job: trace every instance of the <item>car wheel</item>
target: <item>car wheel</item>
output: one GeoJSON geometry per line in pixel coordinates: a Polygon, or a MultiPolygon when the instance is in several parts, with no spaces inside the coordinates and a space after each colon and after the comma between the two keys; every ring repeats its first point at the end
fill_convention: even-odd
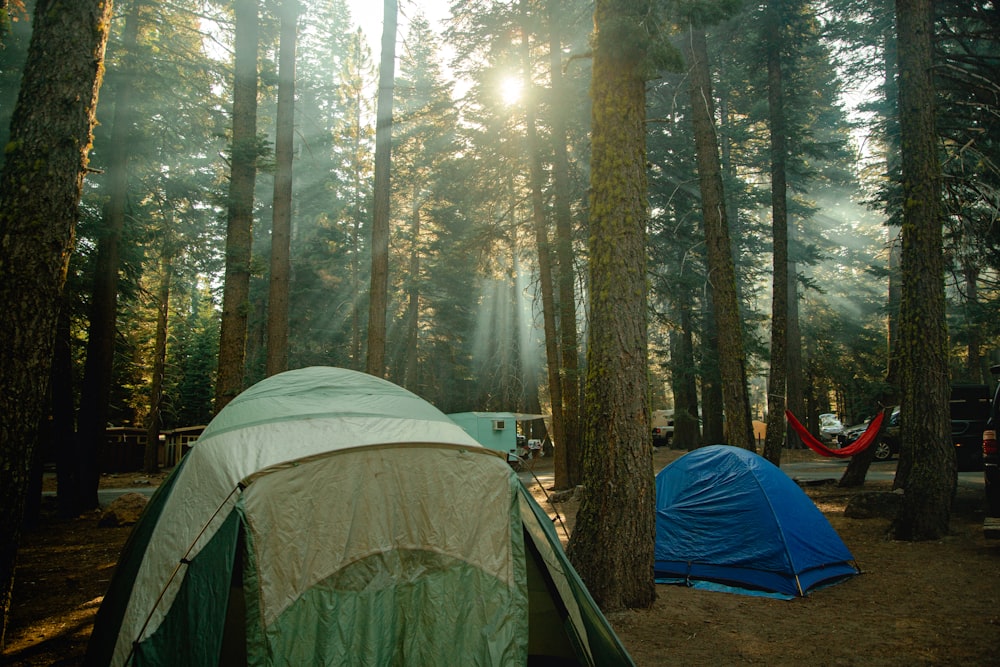
{"type": "Polygon", "coordinates": [[[877,461],[886,461],[892,458],[892,453],[890,445],[886,442],[880,440],[875,446],[874,459],[877,461]]]}

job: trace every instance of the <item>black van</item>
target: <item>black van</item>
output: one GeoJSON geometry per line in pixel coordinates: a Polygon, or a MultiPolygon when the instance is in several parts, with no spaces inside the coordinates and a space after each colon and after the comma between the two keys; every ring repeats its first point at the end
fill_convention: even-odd
{"type": "Polygon", "coordinates": [[[950,408],[952,439],[956,448],[956,462],[958,471],[972,471],[983,470],[982,436],[990,416],[991,397],[988,386],[983,384],[956,384],[951,387],[950,408]]]}

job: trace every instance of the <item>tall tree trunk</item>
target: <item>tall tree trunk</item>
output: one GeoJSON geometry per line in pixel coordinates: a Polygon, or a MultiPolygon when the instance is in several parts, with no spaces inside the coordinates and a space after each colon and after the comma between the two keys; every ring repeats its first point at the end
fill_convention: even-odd
{"type": "Polygon", "coordinates": [[[73,351],[71,329],[70,305],[64,293],[61,303],[53,356],[50,390],[53,427],[52,431],[53,447],[56,463],[58,513],[60,517],[67,518],[78,516],[80,512],[79,495],[80,451],[76,443],[75,417],[76,413],[73,382],[73,351]]]}
{"type": "MultiPolygon", "coordinates": [[[[887,239],[889,250],[888,263],[887,324],[887,353],[886,382],[891,388],[900,382],[898,342],[899,338],[899,313],[901,296],[900,275],[901,255],[900,222],[898,213],[890,216],[887,225],[887,239]]],[[[883,91],[886,105],[893,109],[885,120],[890,127],[899,124],[897,75],[899,71],[897,41],[892,28],[886,30],[883,42],[884,64],[884,74],[883,91]]],[[[887,133],[886,171],[891,187],[898,187],[902,180],[900,174],[900,149],[891,139],[899,134],[890,129],[887,133]]],[[[897,399],[896,389],[890,399],[897,399]]]]}
{"type": "Polygon", "coordinates": [[[590,313],[588,333],[585,424],[582,447],[584,494],[567,551],[601,609],[648,608],[656,598],[653,577],[654,498],[650,420],[648,401],[646,292],[646,226],[648,218],[645,136],[645,81],[643,75],[645,54],[641,48],[623,49],[621,45],[649,9],[610,0],[597,0],[594,13],[595,39],[591,88],[592,108],[592,146],[590,192],[590,313]]]}
{"type": "MultiPolygon", "coordinates": [[[[499,340],[502,351],[501,356],[501,407],[512,405],[520,405],[523,394],[524,368],[524,358],[522,354],[521,335],[523,325],[520,298],[520,278],[521,274],[519,249],[516,234],[511,238],[511,252],[512,261],[508,284],[509,290],[506,303],[509,307],[510,335],[509,341],[499,340]]],[[[517,210],[514,186],[514,174],[510,171],[509,176],[511,206],[512,226],[517,227],[517,210]]]]}
{"type": "MultiPolygon", "coordinates": [[[[99,237],[90,308],[87,350],[79,410],[77,443],[82,449],[79,459],[81,465],[79,495],[80,510],[98,508],[99,460],[107,425],[108,401],[113,374],[117,313],[121,238],[125,224],[128,189],[129,148],[132,131],[132,94],[134,77],[127,72],[122,76],[115,101],[108,161],[109,193],[103,228],[99,237]]],[[[136,51],[142,2],[135,2],[127,17],[123,38],[124,62],[131,62],[136,51]]]]}
{"type": "Polygon", "coordinates": [[[736,284],[719,158],[719,148],[714,125],[714,108],[705,33],[703,28],[691,27],[688,31],[687,50],[691,75],[690,92],[708,260],[710,282],[719,338],[719,359],[725,414],[725,438],[728,444],[755,451],[746,378],[746,362],[736,284]]]}
{"type": "Polygon", "coordinates": [[[951,502],[957,482],[955,453],[950,434],[947,334],[945,319],[944,264],[942,248],[941,177],[935,121],[935,89],[933,81],[933,0],[895,0],[899,56],[899,98],[903,199],[902,240],[902,288],[900,309],[901,433],[902,446],[897,477],[906,492],[892,529],[897,539],[916,540],[938,539],[948,533],[951,502]]]}
{"type": "Polygon", "coordinates": [[[235,16],[235,50],[231,171],[227,220],[226,258],[215,403],[216,414],[222,410],[243,388],[249,302],[249,287],[255,178],[258,152],[256,123],[257,97],[258,0],[234,0],[235,16]]]}
{"type": "Polygon", "coordinates": [[[525,96],[525,149],[529,163],[532,215],[538,261],[539,279],[539,289],[541,293],[547,377],[552,414],[553,435],[556,442],[562,444],[565,439],[563,415],[563,406],[558,333],[556,323],[556,310],[552,264],[552,252],[549,240],[549,226],[544,204],[543,182],[544,178],[541,153],[536,129],[537,97],[532,85],[527,0],[520,0],[522,33],[521,54],[525,96]]]}
{"type": "MultiPolygon", "coordinates": [[[[898,403],[900,375],[899,322],[901,293],[900,274],[901,259],[900,212],[891,213],[887,222],[888,268],[886,351],[885,387],[879,404],[891,406],[898,403]]],[[[897,85],[898,63],[897,41],[892,21],[886,21],[888,26],[883,33],[883,53],[884,75],[882,86],[885,107],[891,109],[884,119],[887,126],[892,127],[898,125],[898,99],[899,91],[897,85]]],[[[886,170],[890,188],[901,188],[900,164],[901,158],[896,131],[890,129],[886,133],[886,170]]],[[[873,458],[873,451],[852,457],[839,483],[840,486],[862,486],[873,458]]],[[[891,11],[886,2],[885,11],[891,11]]],[[[890,194],[890,201],[896,197],[890,194]]]]}
{"type": "MultiPolygon", "coordinates": [[[[159,466],[159,440],[162,424],[162,415],[161,410],[164,378],[166,363],[167,329],[172,267],[170,241],[165,241],[159,260],[159,283],[156,295],[156,310],[157,314],[154,346],[152,376],[150,394],[150,405],[147,429],[147,439],[144,455],[144,471],[149,474],[157,473],[159,466]]],[[[164,233],[170,235],[169,229],[164,233]]]]}
{"type": "MultiPolygon", "coordinates": [[[[874,458],[876,446],[873,444],[861,452],[851,457],[849,462],[845,470],[838,483],[838,486],[844,488],[857,488],[863,486],[869,468],[874,458]]],[[[892,407],[884,410],[885,414],[881,428],[874,442],[878,442],[892,412],[892,407]]]]}
{"type": "Polygon", "coordinates": [[[719,365],[719,337],[714,305],[711,295],[711,290],[707,290],[703,302],[703,341],[700,368],[702,383],[701,403],[702,407],[702,433],[704,441],[709,444],[725,443],[722,381],[719,365]]]}
{"type": "Polygon", "coordinates": [[[397,0],[383,0],[383,23],[376,117],[376,133],[371,272],[369,300],[368,342],[366,372],[377,377],[383,377],[385,373],[386,322],[388,303],[388,274],[389,228],[391,183],[390,179],[395,51],[397,24],[397,0]]]}
{"type": "MultiPolygon", "coordinates": [[[[799,310],[797,267],[795,261],[790,261],[788,271],[787,346],[787,377],[786,392],[788,408],[794,414],[815,424],[814,412],[806,410],[803,354],[799,310]]],[[[789,426],[786,430],[786,447],[797,449],[803,447],[800,437],[789,426]]]]}
{"type": "MultiPolygon", "coordinates": [[[[982,354],[982,327],[978,318],[970,314],[967,318],[967,336],[968,340],[964,374],[967,382],[980,383],[986,377],[983,373],[982,354]]],[[[980,268],[972,263],[972,258],[963,259],[962,273],[965,285],[965,295],[966,309],[971,313],[975,313],[979,308],[978,281],[980,268]]]]}
{"type": "MultiPolygon", "coordinates": [[[[352,194],[354,198],[351,231],[350,279],[352,287],[351,294],[358,295],[362,293],[361,265],[362,248],[361,237],[362,215],[364,208],[362,193],[363,189],[362,171],[359,159],[361,152],[362,124],[361,114],[362,106],[362,87],[358,86],[354,91],[355,95],[352,108],[354,112],[352,119],[354,125],[352,136],[353,140],[352,155],[354,162],[352,194]]],[[[363,342],[361,320],[360,299],[355,299],[351,307],[351,339],[350,358],[353,364],[352,369],[361,370],[362,363],[363,342]]],[[[354,48],[357,55],[356,61],[358,69],[356,76],[361,79],[362,32],[358,30],[355,35],[354,48]]]]}
{"type": "MultiPolygon", "coordinates": [[[[704,342],[702,356],[702,402],[703,436],[708,444],[726,442],[724,414],[723,382],[720,369],[719,334],[710,280],[704,291],[703,315],[704,319],[703,330],[704,342]]],[[[738,178],[732,160],[732,137],[733,131],[727,91],[720,91],[719,118],[721,133],[718,137],[720,145],[720,169],[724,181],[737,182],[738,178]]],[[[739,211],[736,197],[728,191],[724,193],[727,227],[737,224],[739,211]]],[[[738,280],[736,286],[737,304],[741,300],[738,280]]],[[[706,273],[710,275],[710,267],[706,267],[706,273]]]]}
{"type": "Polygon", "coordinates": [[[582,478],[582,468],[579,455],[580,425],[580,378],[576,304],[572,217],[570,205],[569,167],[566,122],[558,101],[565,99],[562,75],[559,0],[548,0],[550,32],[550,69],[552,104],[551,132],[553,156],[552,174],[556,229],[556,247],[559,320],[559,348],[562,386],[562,440],[557,438],[554,456],[554,480],[556,488],[573,488],[582,478]]]}
{"type": "Polygon", "coordinates": [[[421,184],[417,178],[413,185],[411,212],[411,236],[413,240],[408,271],[410,276],[407,297],[405,345],[404,378],[403,386],[417,393],[419,380],[418,376],[419,310],[419,288],[421,264],[420,260],[421,208],[420,196],[421,184]]]}
{"type": "Polygon", "coordinates": [[[700,435],[698,401],[694,357],[692,327],[691,294],[686,292],[677,296],[675,308],[678,314],[679,330],[671,331],[671,367],[672,387],[674,395],[674,431],[672,437],[672,447],[680,449],[693,450],[700,444],[700,435]]]}
{"type": "Polygon", "coordinates": [[[766,12],[768,91],[771,161],[771,193],[773,260],[770,365],[767,392],[768,415],[764,451],[764,457],[776,465],[780,463],[781,451],[786,430],[785,424],[787,356],[788,277],[788,226],[786,176],[787,132],[784,113],[781,56],[783,48],[783,20],[777,0],[770,0],[766,12]]]}
{"type": "Polygon", "coordinates": [[[276,170],[273,191],[270,273],[267,330],[266,375],[270,376],[288,370],[289,289],[290,283],[290,257],[293,169],[293,147],[296,39],[299,0],[282,0],[281,17],[278,92],[275,149],[276,170]]]}
{"type": "Polygon", "coordinates": [[[86,172],[112,6],[111,0],[38,0],[33,19],[33,30],[19,95],[12,117],[5,164],[0,175],[0,328],[5,334],[5,343],[0,348],[0,646],[4,645],[17,552],[31,464],[38,441],[38,427],[45,408],[60,301],[73,242],[83,181],[86,172]]]}

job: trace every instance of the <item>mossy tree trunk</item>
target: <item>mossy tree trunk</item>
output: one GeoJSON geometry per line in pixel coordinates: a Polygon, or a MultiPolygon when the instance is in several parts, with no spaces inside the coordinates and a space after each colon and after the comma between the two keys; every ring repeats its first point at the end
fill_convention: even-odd
{"type": "Polygon", "coordinates": [[[899,105],[903,201],[899,348],[901,385],[901,450],[897,481],[906,491],[892,530],[898,539],[917,540],[938,539],[948,533],[951,502],[957,482],[955,452],[950,438],[948,349],[945,316],[944,265],[942,246],[941,176],[935,120],[935,89],[933,81],[933,0],[896,0],[899,74],[899,105]]]}
{"type": "Polygon", "coordinates": [[[567,551],[598,604],[605,610],[646,607],[654,602],[653,551],[655,532],[651,433],[648,410],[646,290],[646,227],[648,216],[646,175],[644,50],[636,36],[642,34],[641,18],[648,15],[649,3],[621,0],[597,0],[594,13],[595,40],[591,89],[592,107],[592,140],[590,234],[590,308],[582,448],[583,482],[586,488],[567,551]]]}
{"type": "Polygon", "coordinates": [[[112,9],[111,0],[38,0],[32,21],[34,26],[18,100],[13,113],[5,166],[0,177],[0,324],[6,340],[0,348],[0,647],[4,643],[15,564],[30,469],[45,408],[62,290],[73,245],[83,181],[86,172],[112,9]]]}

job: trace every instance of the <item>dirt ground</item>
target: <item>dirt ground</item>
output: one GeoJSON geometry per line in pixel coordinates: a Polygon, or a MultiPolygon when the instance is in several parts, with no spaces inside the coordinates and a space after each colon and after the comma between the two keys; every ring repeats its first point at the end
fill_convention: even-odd
{"type": "MultiPolygon", "coordinates": [[[[608,614],[609,619],[638,666],[735,664],[841,666],[1000,665],[1000,540],[986,540],[981,529],[984,516],[982,491],[961,486],[955,501],[950,534],[939,541],[915,543],[887,540],[888,518],[852,519],[842,514],[851,495],[889,489],[886,483],[870,483],[860,490],[842,490],[831,484],[809,485],[806,489],[855,556],[864,574],[805,597],[787,601],[661,585],[653,608],[608,614]]],[[[98,528],[98,514],[65,521],[54,517],[54,501],[46,500],[42,524],[23,539],[3,662],[10,665],[80,665],[96,610],[106,589],[118,554],[131,528],[98,528]]],[[[571,530],[576,508],[575,500],[550,505],[541,486],[531,483],[536,497],[571,530]]],[[[104,478],[102,485],[115,488],[129,486],[140,474],[104,478]]],[[[653,457],[656,470],[683,453],[660,448],[653,457]]],[[[531,463],[536,472],[551,471],[551,460],[543,458],[531,463]]],[[[789,452],[790,457],[810,457],[807,453],[789,452]]]]}

